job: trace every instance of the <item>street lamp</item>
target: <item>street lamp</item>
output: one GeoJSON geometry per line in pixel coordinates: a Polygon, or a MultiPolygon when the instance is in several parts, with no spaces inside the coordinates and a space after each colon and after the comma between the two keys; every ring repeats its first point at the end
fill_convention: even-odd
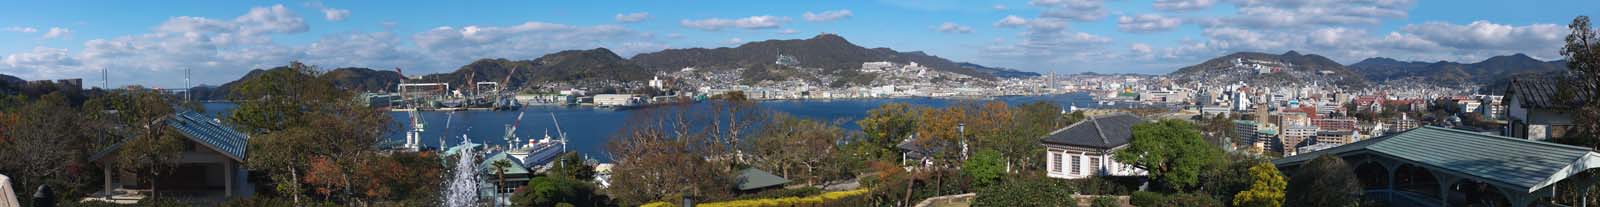
{"type": "Polygon", "coordinates": [[[960,122],[959,124],[958,122],[958,132],[960,140],[960,144],[962,149],[962,160],[966,160],[968,157],[968,146],[966,142],[966,137],[964,132],[965,124],[964,122],[960,122]]]}

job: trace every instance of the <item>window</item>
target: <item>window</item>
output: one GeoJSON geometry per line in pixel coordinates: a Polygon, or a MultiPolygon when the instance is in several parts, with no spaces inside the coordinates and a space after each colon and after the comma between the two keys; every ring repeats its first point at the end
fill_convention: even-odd
{"type": "Polygon", "coordinates": [[[1062,171],[1062,158],[1061,153],[1051,152],[1049,153],[1051,162],[1051,172],[1057,173],[1061,173],[1062,171]]]}
{"type": "Polygon", "coordinates": [[[1100,157],[1090,157],[1090,165],[1091,173],[1096,173],[1100,172],[1100,157]]]}
{"type": "Polygon", "coordinates": [[[1080,175],[1082,170],[1081,169],[1081,159],[1076,155],[1072,155],[1070,159],[1071,159],[1071,174],[1074,175],[1080,175]]]}

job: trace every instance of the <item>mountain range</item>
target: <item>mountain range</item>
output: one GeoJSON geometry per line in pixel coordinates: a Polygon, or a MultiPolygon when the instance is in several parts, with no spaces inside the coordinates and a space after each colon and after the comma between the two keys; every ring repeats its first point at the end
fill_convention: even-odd
{"type": "MultiPolygon", "coordinates": [[[[989,67],[972,63],[952,61],[919,51],[901,52],[888,48],[865,48],[852,43],[840,36],[832,34],[822,34],[808,39],[768,40],[743,44],[737,47],[669,49],[655,52],[637,54],[631,58],[624,58],[605,48],[559,51],[531,60],[479,59],[446,73],[422,75],[420,82],[439,82],[459,86],[472,82],[500,82],[508,79],[510,87],[522,87],[532,83],[568,82],[587,83],[600,83],[649,80],[656,72],[695,68],[714,71],[744,68],[745,79],[769,79],[782,80],[793,74],[772,72],[787,67],[776,64],[779,54],[797,59],[795,67],[820,68],[822,72],[845,77],[859,76],[857,69],[865,62],[887,61],[901,63],[915,62],[930,69],[951,72],[991,80],[998,78],[1035,77],[1041,74],[1006,68],[989,67]]],[[[323,74],[342,88],[360,91],[392,90],[402,77],[397,71],[361,68],[339,68],[323,74]]],[[[203,97],[224,98],[239,79],[219,86],[198,88],[196,94],[206,93],[203,97]]],[[[240,80],[256,77],[263,69],[255,69],[243,76],[240,80]]],[[[871,80],[845,79],[863,85],[871,80]]]]}
{"type": "Polygon", "coordinates": [[[1368,58],[1347,67],[1374,81],[1410,79],[1420,80],[1429,83],[1447,85],[1482,84],[1490,84],[1514,76],[1558,72],[1567,70],[1565,61],[1543,61],[1535,59],[1524,54],[1517,54],[1492,57],[1476,63],[1461,63],[1445,61],[1429,62],[1412,61],[1408,62],[1382,57],[1368,58]]]}
{"type": "Polygon", "coordinates": [[[1282,85],[1311,83],[1330,84],[1358,88],[1367,86],[1368,81],[1359,74],[1332,60],[1316,54],[1302,54],[1295,51],[1289,51],[1279,55],[1255,52],[1239,52],[1211,59],[1196,65],[1184,67],[1168,74],[1170,78],[1182,83],[1204,82],[1219,83],[1231,83],[1244,82],[1256,85],[1282,85]],[[1252,64],[1261,65],[1269,70],[1276,67],[1279,72],[1260,72],[1252,64]]]}
{"type": "Polygon", "coordinates": [[[777,65],[776,58],[780,55],[795,57],[800,67],[821,68],[826,73],[845,73],[861,67],[861,63],[884,61],[903,63],[914,62],[931,69],[945,71],[992,80],[998,77],[1023,77],[1040,76],[1036,73],[1019,71],[1012,69],[987,67],[970,63],[952,61],[918,51],[902,52],[887,48],[867,48],[856,45],[842,37],[834,34],[821,34],[808,39],[784,40],[768,40],[743,44],[737,47],[672,49],[636,55],[631,59],[645,67],[657,70],[675,70],[688,67],[729,69],[736,68],[756,69],[771,68],[777,65]]]}

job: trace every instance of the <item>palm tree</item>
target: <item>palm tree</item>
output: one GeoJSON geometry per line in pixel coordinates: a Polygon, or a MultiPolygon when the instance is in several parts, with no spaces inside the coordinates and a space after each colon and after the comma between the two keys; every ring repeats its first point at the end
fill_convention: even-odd
{"type": "Polygon", "coordinates": [[[497,197],[496,203],[499,202],[498,198],[501,194],[504,184],[505,179],[504,174],[507,168],[511,167],[511,162],[503,159],[495,161],[490,165],[495,169],[498,179],[498,183],[496,186],[495,192],[497,197]]]}

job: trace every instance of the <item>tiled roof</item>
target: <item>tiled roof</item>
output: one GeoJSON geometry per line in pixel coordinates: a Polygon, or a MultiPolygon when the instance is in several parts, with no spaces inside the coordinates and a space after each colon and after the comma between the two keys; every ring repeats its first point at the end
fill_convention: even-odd
{"type": "Polygon", "coordinates": [[[479,164],[481,172],[485,172],[489,174],[494,174],[495,170],[493,163],[499,160],[507,160],[512,165],[505,170],[504,174],[509,175],[529,174],[530,172],[520,161],[504,152],[500,152],[482,160],[480,164],[479,164]]]}
{"type": "MultiPolygon", "coordinates": [[[[1513,79],[1508,89],[1507,93],[1515,96],[1505,98],[1518,98],[1523,100],[1524,107],[1547,108],[1568,108],[1572,106],[1582,105],[1581,102],[1569,102],[1561,100],[1558,96],[1561,90],[1558,86],[1564,83],[1558,79],[1530,77],[1528,78],[1519,78],[1513,79]]],[[[1584,90],[1573,90],[1577,98],[1589,97],[1594,95],[1594,91],[1584,90]]]]}
{"type": "Polygon", "coordinates": [[[187,137],[213,150],[220,152],[226,156],[236,161],[243,162],[246,157],[247,142],[248,136],[222,124],[215,118],[191,111],[181,110],[165,121],[168,126],[172,127],[187,137]]]}
{"type": "Polygon", "coordinates": [[[1324,154],[1341,155],[1351,153],[1365,152],[1385,155],[1433,169],[1463,174],[1488,183],[1530,192],[1546,187],[1575,173],[1600,166],[1600,153],[1592,152],[1587,148],[1498,136],[1431,126],[1427,126],[1392,135],[1360,141],[1346,145],[1284,158],[1273,161],[1278,166],[1301,164],[1324,154]]]}
{"type": "Polygon", "coordinates": [[[1090,118],[1057,130],[1045,136],[1041,141],[1048,144],[1068,145],[1109,149],[1127,144],[1131,140],[1132,134],[1131,129],[1133,125],[1147,121],[1131,114],[1116,114],[1090,118]]]}
{"type": "Polygon", "coordinates": [[[753,168],[749,168],[740,171],[737,177],[737,186],[738,190],[750,190],[783,185],[792,182],[789,180],[764,171],[753,168]]]}

